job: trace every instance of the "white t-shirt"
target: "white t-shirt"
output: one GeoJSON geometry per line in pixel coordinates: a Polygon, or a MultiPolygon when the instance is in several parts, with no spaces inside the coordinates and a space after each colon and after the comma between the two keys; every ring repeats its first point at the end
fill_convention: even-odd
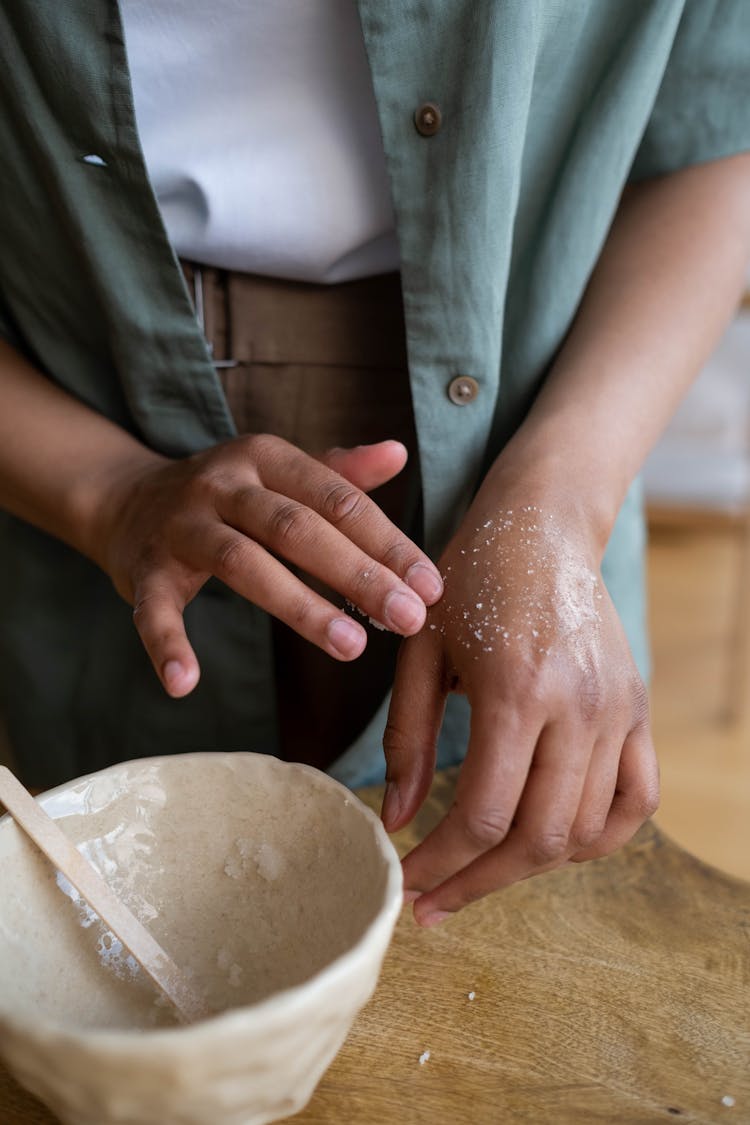
{"type": "Polygon", "coordinates": [[[170,239],[178,255],[211,265],[272,276],[331,283],[398,269],[399,257],[388,179],[368,65],[355,0],[120,0],[131,74],[137,123],[148,171],[170,239]]]}

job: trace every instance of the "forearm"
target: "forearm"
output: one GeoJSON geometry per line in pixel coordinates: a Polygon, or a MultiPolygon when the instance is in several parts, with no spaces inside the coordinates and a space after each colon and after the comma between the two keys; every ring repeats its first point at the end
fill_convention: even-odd
{"type": "Polygon", "coordinates": [[[580,495],[603,546],[628,487],[729,321],[740,296],[750,250],[750,154],[743,154],[633,186],[627,191],[570,333],[528,418],[496,464],[495,473],[510,461],[535,473],[556,475],[580,495]]]}
{"type": "Polygon", "coordinates": [[[91,557],[96,557],[95,515],[111,481],[161,459],[126,432],[60,389],[5,343],[0,340],[0,507],[38,526],[91,557]]]}

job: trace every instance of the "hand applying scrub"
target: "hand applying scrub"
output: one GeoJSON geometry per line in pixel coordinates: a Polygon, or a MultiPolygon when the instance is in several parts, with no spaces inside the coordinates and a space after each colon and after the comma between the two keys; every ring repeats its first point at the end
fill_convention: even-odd
{"type": "Polygon", "coordinates": [[[750,251],[750,155],[742,153],[628,188],[570,333],[528,417],[495,462],[440,562],[446,583],[444,599],[430,611],[426,628],[402,646],[385,741],[388,783],[382,816],[391,832],[409,822],[426,796],[434,769],[435,745],[447,692],[465,691],[472,709],[470,740],[454,803],[443,822],[404,860],[405,884],[417,921],[429,926],[493,890],[567,862],[603,856],[626,842],[658,804],[658,777],[645,692],[599,569],[616,514],[644,459],[728,322],[741,292],[750,251]]]}

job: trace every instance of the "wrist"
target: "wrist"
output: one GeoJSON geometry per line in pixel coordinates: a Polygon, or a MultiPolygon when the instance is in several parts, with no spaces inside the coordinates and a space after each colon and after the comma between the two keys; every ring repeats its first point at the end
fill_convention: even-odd
{"type": "Polygon", "coordinates": [[[572,442],[555,441],[552,434],[524,433],[522,428],[496,459],[480,489],[477,499],[484,503],[499,503],[506,506],[533,504],[541,510],[553,513],[560,524],[586,543],[592,559],[601,561],[628,484],[620,479],[607,466],[607,472],[581,447],[572,442]]]}
{"type": "Polygon", "coordinates": [[[128,441],[128,447],[98,462],[95,470],[80,474],[70,490],[68,498],[67,519],[71,534],[65,537],[79,551],[106,571],[107,567],[108,545],[113,527],[117,524],[120,513],[133,489],[144,476],[169,463],[169,459],[134,441],[128,441]]]}

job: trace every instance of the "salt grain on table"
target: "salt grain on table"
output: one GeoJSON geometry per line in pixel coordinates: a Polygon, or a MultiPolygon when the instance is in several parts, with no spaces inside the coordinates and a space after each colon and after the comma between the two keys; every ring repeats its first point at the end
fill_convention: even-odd
{"type": "Polygon", "coordinates": [[[428,1061],[430,1057],[430,1051],[426,1050],[420,1055],[418,1060],[420,1065],[424,1065],[428,1061]]]}
{"type": "Polygon", "coordinates": [[[736,1101],[734,1097],[730,1095],[724,1095],[721,1100],[722,1105],[726,1107],[730,1108],[734,1106],[736,1101]]]}
{"type": "Polygon", "coordinates": [[[470,991],[467,995],[469,1001],[473,1001],[475,998],[476,994],[474,991],[470,991]]]}

